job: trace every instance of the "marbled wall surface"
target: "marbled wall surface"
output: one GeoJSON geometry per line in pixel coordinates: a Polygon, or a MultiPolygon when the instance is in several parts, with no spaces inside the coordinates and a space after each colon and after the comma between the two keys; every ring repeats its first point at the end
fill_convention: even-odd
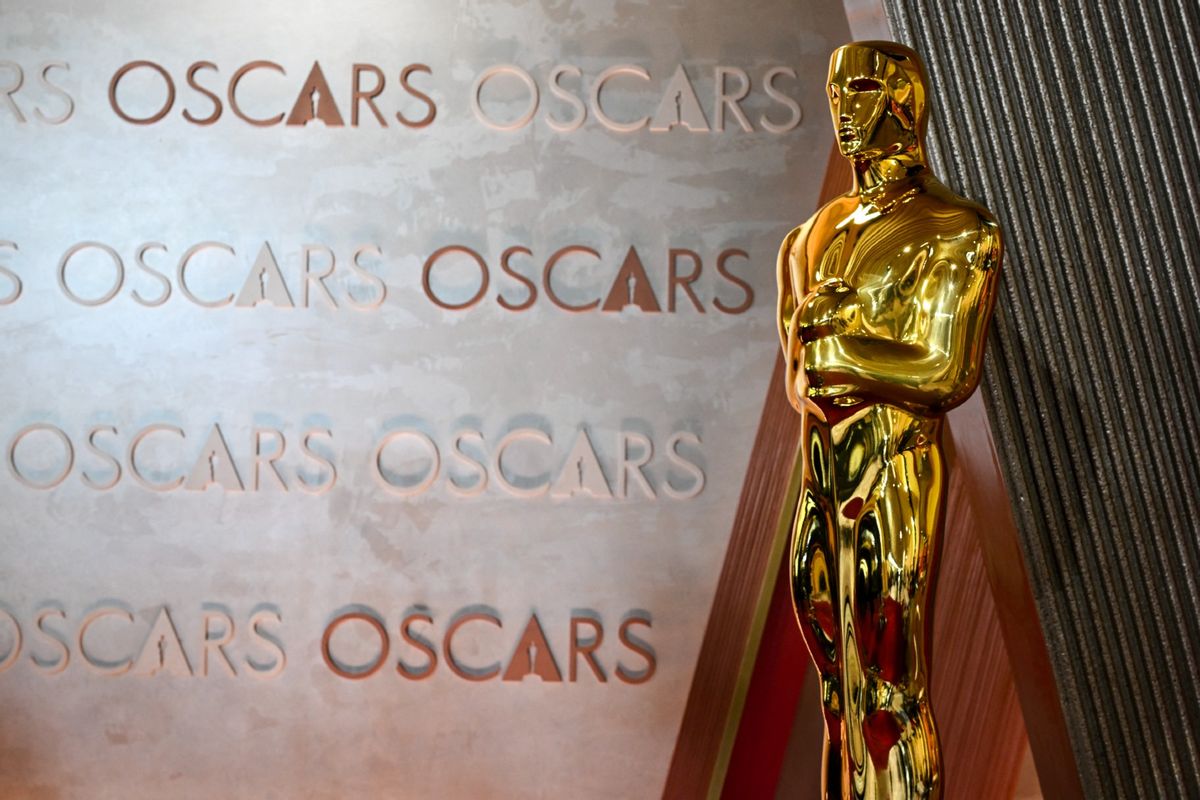
{"type": "MultiPolygon", "coordinates": [[[[773,325],[775,248],[783,235],[812,211],[831,138],[822,91],[828,52],[848,36],[839,2],[415,2],[159,4],[0,0],[0,441],[8,458],[0,482],[0,794],[45,797],[652,797],[661,792],[777,345],[773,325]],[[339,677],[322,659],[322,634],[340,612],[356,608],[382,621],[391,647],[378,672],[360,681],[339,677]],[[538,86],[538,106],[528,126],[504,132],[530,102],[513,71],[485,83],[480,120],[469,103],[475,78],[495,64],[519,65],[538,86]],[[717,132],[716,68],[745,71],[744,127],[727,105],[717,132]],[[229,87],[241,66],[267,60],[235,82],[237,110],[250,120],[337,113],[344,125],[252,125],[231,107],[229,87]],[[462,250],[435,262],[423,289],[425,260],[449,244],[479,253],[490,278],[477,304],[453,311],[477,293],[481,268],[462,250]],[[134,67],[109,91],[120,67],[142,59],[162,67],[175,89],[163,119],[135,125],[168,105],[166,82],[153,66],[134,67]],[[593,670],[584,653],[571,658],[573,616],[581,645],[603,627],[593,670]],[[536,664],[543,676],[467,679],[495,662],[510,677],[536,664]],[[590,94],[605,71],[627,64],[602,90],[600,120],[590,94]],[[329,92],[301,96],[315,61],[329,92]],[[457,675],[443,647],[448,628],[475,612],[453,637],[457,675]],[[545,640],[517,645],[535,612],[545,640]],[[555,265],[547,292],[543,268],[554,253],[574,245],[555,265]],[[645,271],[621,267],[633,246],[645,271]],[[610,128],[654,117],[632,133],[610,128]],[[624,307],[573,312],[559,305],[624,307]],[[690,83],[671,83],[679,64],[690,83]]],[[[366,621],[339,625],[329,647],[343,669],[377,661],[381,640],[366,621]]],[[[729,72],[726,93],[739,95],[740,74],[729,72]]]]}

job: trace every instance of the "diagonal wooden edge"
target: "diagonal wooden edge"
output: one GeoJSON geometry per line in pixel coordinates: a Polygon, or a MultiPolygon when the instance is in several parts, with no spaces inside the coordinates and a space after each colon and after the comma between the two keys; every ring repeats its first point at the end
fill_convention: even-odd
{"type": "Polygon", "coordinates": [[[982,391],[950,413],[947,439],[955,469],[966,478],[965,483],[978,517],[989,522],[978,529],[979,543],[1000,626],[1043,795],[1056,800],[1073,800],[1083,797],[1082,786],[1046,644],[1024,562],[1012,510],[995,449],[982,391]]]}
{"type": "MultiPolygon", "coordinates": [[[[781,409],[769,398],[752,450],[751,467],[747,474],[691,686],[664,791],[663,798],[694,800],[719,793],[733,737],[728,729],[736,727],[770,599],[772,564],[778,565],[787,536],[787,523],[780,524],[781,511],[789,494],[795,494],[800,418],[783,398],[781,409]]],[[[780,359],[772,375],[771,394],[782,396],[783,368],[780,359]]]]}
{"type": "Polygon", "coordinates": [[[751,644],[755,653],[749,684],[735,702],[730,714],[730,728],[725,741],[731,744],[732,748],[723,748],[713,779],[721,781],[721,800],[752,800],[777,797],[785,767],[793,774],[804,776],[801,782],[815,789],[818,784],[822,757],[821,738],[815,727],[825,724],[818,700],[819,686],[808,677],[814,672],[810,655],[798,625],[793,603],[787,543],[794,523],[791,510],[797,507],[797,498],[790,493],[780,522],[787,521],[781,533],[784,556],[778,559],[769,607],[759,640],[751,644]]]}
{"type": "MultiPolygon", "coordinates": [[[[772,610],[777,610],[775,600],[779,593],[779,575],[786,560],[784,556],[788,549],[793,520],[791,509],[796,508],[802,475],[800,452],[798,446],[794,465],[786,471],[792,476],[787,488],[764,569],[765,575],[760,586],[758,599],[750,625],[721,739],[721,743],[710,779],[708,797],[713,800],[721,797],[743,717],[747,699],[759,661],[758,657],[772,610]]],[[[791,607],[790,581],[785,580],[787,625],[795,626],[795,617],[791,607]]],[[[802,680],[807,665],[808,653],[801,642],[804,657],[796,677],[802,680]]],[[[787,728],[790,729],[791,717],[787,716],[787,728]]]]}
{"type": "MultiPolygon", "coordinates": [[[[663,794],[665,798],[719,797],[769,605],[775,577],[787,540],[798,479],[798,447],[801,425],[800,415],[787,403],[783,385],[784,375],[782,358],[777,358],[752,451],[725,557],[663,794]]],[[[823,203],[848,190],[851,178],[848,164],[832,146],[818,203],[823,203]]]]}

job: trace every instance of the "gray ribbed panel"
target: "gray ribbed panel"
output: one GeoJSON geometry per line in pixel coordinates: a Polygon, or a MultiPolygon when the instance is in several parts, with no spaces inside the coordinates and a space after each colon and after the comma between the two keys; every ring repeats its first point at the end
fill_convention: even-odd
{"type": "Polygon", "coordinates": [[[1006,235],[1005,270],[985,381],[994,429],[1019,525],[1027,562],[1087,797],[1167,798],[1200,796],[1200,596],[1196,587],[1200,571],[1200,312],[1200,153],[1200,5],[1193,0],[1021,2],[885,0],[896,37],[925,55],[935,84],[929,148],[936,170],[947,184],[996,212],[1006,235]]]}

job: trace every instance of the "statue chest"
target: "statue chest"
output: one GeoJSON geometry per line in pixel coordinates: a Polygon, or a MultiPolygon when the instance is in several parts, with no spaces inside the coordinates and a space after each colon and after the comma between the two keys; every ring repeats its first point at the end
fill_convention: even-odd
{"type": "Polygon", "coordinates": [[[903,231],[889,226],[883,229],[865,227],[839,231],[821,241],[811,242],[807,260],[808,272],[806,283],[809,290],[823,282],[834,280],[843,282],[863,295],[895,294],[910,295],[928,265],[948,256],[936,242],[914,241],[903,231]]]}

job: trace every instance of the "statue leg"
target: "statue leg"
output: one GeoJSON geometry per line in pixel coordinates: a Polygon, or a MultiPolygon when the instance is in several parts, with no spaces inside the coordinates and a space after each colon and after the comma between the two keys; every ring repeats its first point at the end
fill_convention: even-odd
{"type": "Polygon", "coordinates": [[[801,631],[815,666],[819,681],[825,724],[822,789],[825,800],[840,800],[842,780],[842,715],[840,649],[837,595],[836,533],[830,508],[829,430],[815,419],[805,423],[805,458],[803,484],[795,518],[789,561],[793,602],[801,631]]]}
{"type": "Polygon", "coordinates": [[[861,692],[853,717],[846,722],[859,727],[868,757],[864,796],[884,800],[936,799],[941,797],[940,748],[928,695],[927,627],[931,610],[929,606],[945,493],[945,476],[935,420],[934,425],[907,439],[910,447],[883,457],[853,528],[856,550],[853,592],[853,631],[861,692]]]}

